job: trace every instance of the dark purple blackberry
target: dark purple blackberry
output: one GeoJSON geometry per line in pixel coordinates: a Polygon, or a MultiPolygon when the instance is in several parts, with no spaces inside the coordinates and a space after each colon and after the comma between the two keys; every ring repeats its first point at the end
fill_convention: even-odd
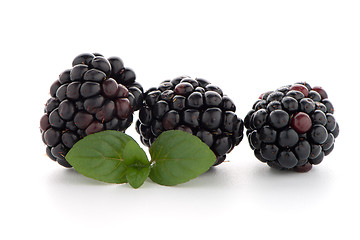
{"type": "Polygon", "coordinates": [[[252,110],[245,117],[244,124],[247,129],[247,134],[250,146],[254,151],[255,156],[261,161],[266,163],[271,167],[279,169],[291,169],[300,172],[306,172],[310,170],[314,164],[318,164],[333,150],[335,139],[339,133],[339,126],[335,119],[333,106],[327,97],[327,93],[320,87],[316,87],[312,88],[308,83],[301,82],[294,84],[279,88],[274,91],[270,91],[260,95],[259,99],[255,103],[252,110]]]}
{"type": "Polygon", "coordinates": [[[235,113],[236,108],[233,102],[228,96],[224,95],[222,91],[219,87],[212,85],[206,80],[197,78],[193,79],[187,76],[182,76],[169,80],[163,81],[158,88],[152,88],[144,93],[144,98],[143,105],[139,112],[139,119],[136,124],[136,130],[140,135],[141,142],[145,145],[149,147],[162,132],[168,130],[180,130],[188,132],[200,138],[206,144],[210,147],[217,157],[217,160],[214,166],[220,164],[225,160],[226,156],[234,147],[240,143],[243,137],[243,121],[235,113]]]}
{"type": "Polygon", "coordinates": [[[47,102],[44,109],[45,115],[42,116],[40,122],[40,128],[43,140],[47,147],[46,152],[49,157],[65,167],[71,167],[69,163],[65,160],[65,155],[74,144],[80,139],[90,134],[105,130],[110,130],[125,131],[131,124],[133,120],[133,111],[138,110],[143,102],[143,89],[141,85],[135,81],[136,77],[134,72],[130,68],[125,68],[121,59],[117,57],[104,58],[101,54],[95,54],[87,53],[77,56],[73,61],[72,68],[64,71],[60,74],[58,79],[50,86],[50,93],[51,97],[47,102]]]}

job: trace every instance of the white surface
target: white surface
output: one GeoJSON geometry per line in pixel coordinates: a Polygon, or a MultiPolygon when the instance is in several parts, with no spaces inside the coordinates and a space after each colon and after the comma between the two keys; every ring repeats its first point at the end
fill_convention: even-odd
{"type": "MultiPolygon", "coordinates": [[[[1,69],[1,168],[0,181],[2,194],[0,208],[1,224],[0,239],[322,239],[359,239],[359,163],[358,146],[359,128],[356,123],[359,118],[360,10],[359,1],[312,1],[162,1],[4,1],[0,3],[1,51],[0,65],[1,69]],[[70,67],[72,59],[78,54],[92,51],[121,57],[126,65],[134,69],[140,82],[147,88],[157,85],[160,81],[183,74],[206,78],[223,89],[236,103],[239,115],[243,118],[261,92],[301,80],[307,80],[313,85],[323,85],[336,109],[335,117],[340,124],[340,135],[336,142],[334,151],[309,173],[303,174],[273,171],[253,156],[246,139],[227,157],[229,161],[188,183],[173,187],[164,187],[148,181],[137,191],[126,185],[105,184],[84,177],[72,170],[64,169],[46,158],[38,127],[44,104],[48,97],[49,86],[63,70],[70,67]]],[[[127,133],[138,139],[132,125],[127,133]]]]}

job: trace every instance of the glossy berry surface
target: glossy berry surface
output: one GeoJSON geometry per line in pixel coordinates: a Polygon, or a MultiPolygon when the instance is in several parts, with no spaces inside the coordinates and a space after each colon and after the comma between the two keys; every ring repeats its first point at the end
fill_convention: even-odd
{"type": "Polygon", "coordinates": [[[297,133],[302,134],[307,132],[311,129],[312,125],[312,122],[309,115],[303,112],[297,112],[293,117],[291,121],[291,126],[297,133]]]}
{"type": "Polygon", "coordinates": [[[44,114],[40,120],[40,130],[42,134],[42,138],[47,147],[46,152],[50,159],[56,161],[61,165],[65,167],[72,167],[65,159],[66,154],[75,143],[82,138],[90,134],[105,130],[111,130],[124,131],[131,125],[133,118],[133,111],[138,110],[143,100],[143,89],[141,85],[135,81],[136,77],[134,72],[130,68],[125,68],[122,60],[117,57],[112,57],[108,59],[99,54],[86,53],[77,56],[72,63],[72,68],[64,71],[60,74],[58,79],[50,86],[50,93],[51,97],[45,105],[44,114]]]}
{"type": "Polygon", "coordinates": [[[256,158],[263,162],[267,163],[271,168],[293,170],[299,172],[306,172],[312,170],[312,165],[316,165],[321,163],[326,155],[330,154],[334,147],[335,138],[339,135],[339,126],[334,116],[334,108],[332,104],[329,100],[326,91],[320,87],[311,88],[310,84],[303,82],[281,87],[274,91],[270,91],[263,93],[255,103],[244,119],[244,124],[247,129],[247,134],[250,146],[254,151],[256,158]]]}
{"type": "MultiPolygon", "coordinates": [[[[243,121],[235,113],[236,108],[234,103],[228,96],[224,95],[220,88],[211,84],[206,80],[198,78],[193,79],[187,76],[181,76],[170,80],[164,81],[156,88],[149,89],[144,95],[143,105],[139,112],[139,119],[136,124],[136,130],[140,135],[141,142],[145,145],[149,147],[163,131],[172,130],[181,130],[193,134],[199,138],[210,147],[217,157],[217,162],[213,165],[218,165],[224,161],[227,155],[234,147],[240,143],[243,137],[243,121]]],[[[258,115],[259,121],[264,121],[264,116],[258,115]]]]}

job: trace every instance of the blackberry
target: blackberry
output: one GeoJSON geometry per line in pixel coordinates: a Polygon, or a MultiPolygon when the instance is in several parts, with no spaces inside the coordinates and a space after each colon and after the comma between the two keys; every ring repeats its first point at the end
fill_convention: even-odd
{"type": "Polygon", "coordinates": [[[225,160],[226,156],[234,147],[240,143],[243,137],[243,121],[235,113],[236,108],[234,103],[228,96],[224,95],[220,88],[211,84],[206,80],[198,78],[193,79],[187,76],[181,76],[170,80],[163,81],[158,88],[151,88],[144,93],[144,98],[143,105],[139,112],[139,119],[136,124],[136,130],[140,135],[141,142],[145,145],[149,147],[162,132],[168,130],[180,130],[188,132],[200,138],[206,144],[207,144],[217,157],[217,160],[214,166],[220,164],[225,160]]]}
{"type": "Polygon", "coordinates": [[[307,83],[301,82],[293,85],[284,86],[274,91],[267,92],[261,95],[255,103],[244,119],[244,124],[247,129],[247,134],[250,146],[254,151],[256,158],[274,168],[281,169],[289,169],[301,172],[306,172],[312,169],[312,165],[318,164],[323,160],[324,156],[329,154],[333,150],[335,139],[339,133],[339,126],[334,117],[334,109],[332,103],[328,100],[328,96],[324,89],[320,87],[312,87],[307,83]]]}
{"type": "Polygon", "coordinates": [[[136,77],[134,72],[130,68],[125,68],[122,60],[117,57],[111,57],[107,59],[99,53],[86,53],[78,56],[73,60],[71,69],[66,70],[60,74],[58,79],[50,86],[50,93],[51,97],[45,105],[44,114],[40,120],[40,129],[42,134],[42,138],[47,147],[46,152],[50,159],[56,161],[61,165],[65,167],[72,167],[65,159],[65,156],[72,146],[80,139],[90,134],[105,130],[110,130],[125,131],[131,124],[133,120],[133,111],[138,110],[142,104],[143,100],[143,89],[141,85],[135,81],[136,77]]]}

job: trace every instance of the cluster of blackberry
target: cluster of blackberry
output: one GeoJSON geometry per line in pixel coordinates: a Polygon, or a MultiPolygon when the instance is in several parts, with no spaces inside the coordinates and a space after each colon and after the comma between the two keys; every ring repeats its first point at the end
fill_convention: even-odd
{"type": "Polygon", "coordinates": [[[65,159],[65,155],[74,144],[80,139],[90,134],[104,130],[114,130],[123,131],[129,127],[133,120],[133,111],[138,110],[143,102],[143,89],[141,85],[135,81],[136,77],[134,72],[130,68],[125,68],[122,60],[117,57],[113,57],[106,59],[103,55],[95,53],[91,54],[80,54],[73,60],[71,69],[66,70],[60,74],[58,79],[50,86],[50,93],[51,97],[46,103],[44,113],[40,121],[40,126],[43,142],[47,145],[46,152],[50,158],[65,167],[72,167],[65,159]]]}
{"type": "Polygon", "coordinates": [[[256,157],[273,168],[294,170],[300,172],[307,172],[315,165],[321,163],[324,157],[334,149],[334,142],[339,133],[339,126],[334,117],[334,108],[325,91],[320,87],[311,87],[306,81],[282,87],[262,94],[245,117],[244,122],[235,113],[236,107],[232,100],[218,87],[203,79],[184,76],[164,81],[156,88],[151,88],[144,93],[141,85],[137,83],[135,74],[130,68],[125,68],[122,60],[117,57],[106,58],[97,52],[78,55],[72,62],[72,68],[62,72],[50,88],[50,97],[46,103],[43,115],[40,120],[40,128],[47,155],[64,167],[72,167],[65,159],[66,154],[77,141],[90,134],[105,130],[125,131],[133,121],[133,112],[139,110],[139,119],[136,123],[136,130],[140,135],[141,142],[149,147],[164,130],[181,130],[197,136],[214,152],[217,158],[214,166],[223,162],[229,152],[242,141],[244,125],[247,129],[246,134],[256,157]]]}
{"type": "Polygon", "coordinates": [[[152,143],[163,131],[176,129],[188,132],[198,137],[211,148],[217,157],[217,160],[214,166],[220,164],[225,160],[226,156],[234,147],[240,143],[243,137],[243,121],[235,113],[236,108],[233,102],[228,96],[224,95],[220,88],[203,79],[197,78],[193,79],[187,76],[183,76],[170,80],[163,81],[157,88],[150,88],[144,95],[144,101],[139,113],[139,119],[136,124],[136,130],[141,136],[141,142],[149,148],[152,143]]]}
{"type": "Polygon", "coordinates": [[[251,148],[254,150],[255,155],[260,161],[265,162],[271,167],[279,169],[291,169],[301,172],[306,172],[311,170],[312,166],[320,163],[334,148],[335,139],[339,133],[339,126],[334,117],[334,108],[332,104],[328,99],[327,93],[320,87],[316,87],[312,88],[308,83],[303,82],[282,87],[274,91],[267,92],[261,95],[254,105],[252,109],[246,116],[244,120],[244,124],[247,129],[247,134],[251,148]]]}

